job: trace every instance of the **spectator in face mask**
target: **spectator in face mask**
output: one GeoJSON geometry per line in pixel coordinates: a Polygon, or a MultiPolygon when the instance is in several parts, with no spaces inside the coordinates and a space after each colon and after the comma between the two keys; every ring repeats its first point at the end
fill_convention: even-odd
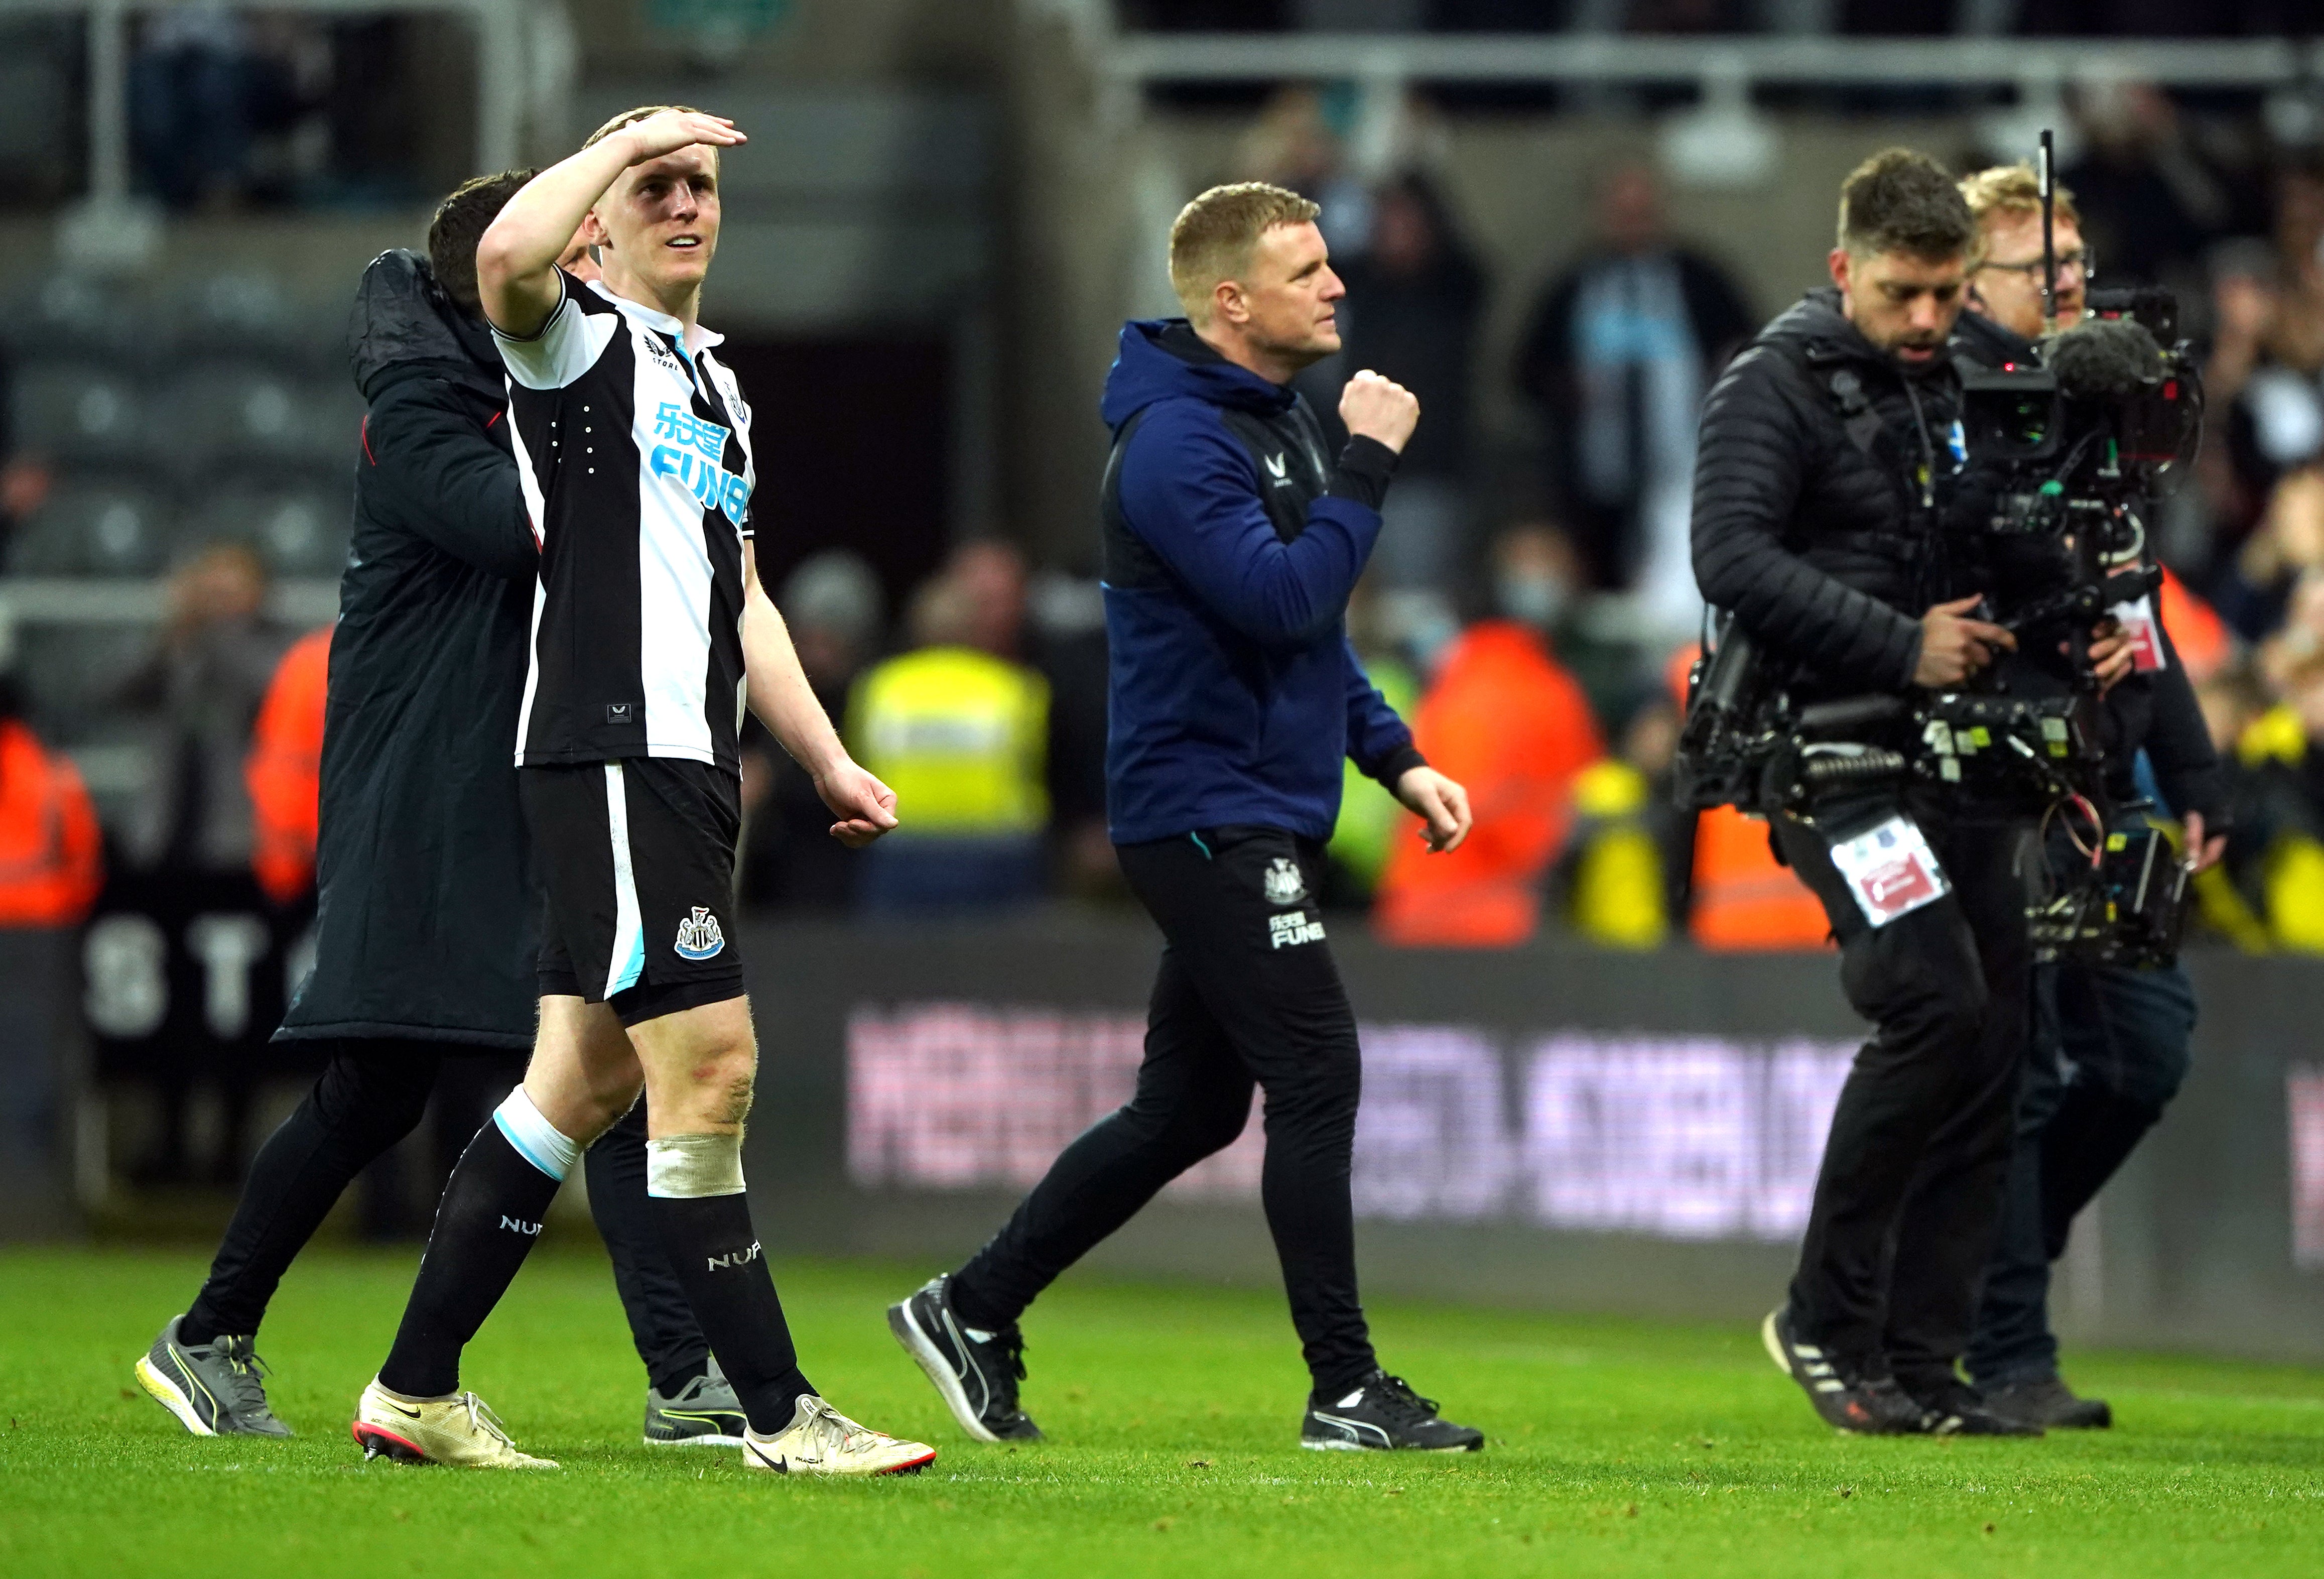
{"type": "Polygon", "coordinates": [[[1600,732],[1584,691],[1552,648],[1551,629],[1564,608],[1563,575],[1571,552],[1555,534],[1536,525],[1504,531],[1491,554],[1493,615],[1469,627],[1443,652],[1413,724],[1416,746],[1470,788],[1475,827],[1464,846],[1425,860],[1418,838],[1398,837],[1381,882],[1374,922],[1385,939],[1411,946],[1511,946],[1532,936],[1539,923],[1544,877],[1568,834],[1574,775],[1603,753],[1600,732]]]}
{"type": "Polygon", "coordinates": [[[147,660],[122,687],[121,700],[157,719],[162,741],[155,772],[133,829],[132,850],[141,865],[174,870],[240,871],[249,863],[252,841],[251,807],[240,767],[262,700],[291,634],[269,620],[263,611],[268,587],[266,571],[254,551],[239,542],[217,542],[208,546],[179,569],[169,586],[169,620],[147,660]]]}
{"type": "Polygon", "coordinates": [[[1590,616],[1593,598],[1586,558],[1563,526],[1548,521],[1527,520],[1504,528],[1492,541],[1488,556],[1491,609],[1544,633],[1561,664],[1581,686],[1594,716],[1600,720],[1627,716],[1637,704],[1646,658],[1628,626],[1593,621],[1590,616]]]}

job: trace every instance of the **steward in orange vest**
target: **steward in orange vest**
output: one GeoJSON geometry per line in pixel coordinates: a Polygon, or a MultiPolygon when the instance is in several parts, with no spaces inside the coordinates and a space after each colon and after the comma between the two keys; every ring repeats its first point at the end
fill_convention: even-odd
{"type": "Polygon", "coordinates": [[[1375,928],[1387,941],[1406,946],[1510,946],[1531,937],[1538,925],[1544,874],[1567,837],[1575,774],[1603,753],[1599,727],[1579,685],[1533,628],[1514,620],[1492,619],[1471,626],[1451,646],[1413,721],[1415,743],[1434,767],[1468,787],[1475,821],[1468,840],[1456,851],[1430,854],[1416,837],[1396,840],[1374,910],[1375,928]]]}
{"type": "Polygon", "coordinates": [[[25,724],[13,717],[0,720],[0,928],[71,928],[86,918],[103,884],[101,839],[97,821],[80,776],[68,757],[46,750],[25,724]]]}
{"type": "Polygon", "coordinates": [[[331,626],[311,632],[290,649],[278,666],[255,723],[252,746],[245,760],[244,777],[254,812],[253,870],[261,887],[276,904],[288,904],[303,894],[312,882],[318,827],[319,784],[331,626]]]}

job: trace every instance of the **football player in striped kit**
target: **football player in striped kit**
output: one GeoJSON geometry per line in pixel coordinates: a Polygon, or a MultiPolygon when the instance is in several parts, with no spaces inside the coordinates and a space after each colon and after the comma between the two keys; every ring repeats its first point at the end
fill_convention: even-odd
{"type": "Polygon", "coordinates": [[[803,1376],[746,1205],[740,1153],[757,1054],[737,948],[724,928],[740,813],[737,734],[745,704],[814,777],[843,843],[865,845],[896,825],[893,793],[850,759],[802,673],[780,616],[758,582],[752,542],[751,411],[697,318],[702,284],[718,240],[720,150],[745,141],[731,122],[684,107],[650,106],[620,115],[511,199],[477,247],[478,289],[510,377],[512,425],[540,557],[530,670],[515,748],[525,820],[546,892],[539,1039],[524,1083],[479,1133],[449,1183],[395,1346],[360,1403],[353,1431],[369,1452],[396,1458],[527,1468],[548,1463],[519,1452],[473,1394],[457,1391],[458,1354],[515,1274],[556,1187],[586,1146],[645,1093],[650,1205],[671,1264],[748,1418],[744,1462],[776,1472],[875,1475],[925,1466],[935,1450],[867,1429],[833,1408],[803,1376]],[[576,226],[596,250],[603,278],[586,284],[556,266],[576,226]]]}

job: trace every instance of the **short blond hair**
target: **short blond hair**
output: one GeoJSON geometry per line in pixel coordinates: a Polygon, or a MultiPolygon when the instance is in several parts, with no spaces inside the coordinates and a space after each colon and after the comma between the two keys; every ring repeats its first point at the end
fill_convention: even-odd
{"type": "MultiPolygon", "coordinates": [[[[622,112],[607,121],[590,135],[583,148],[592,147],[620,130],[662,113],[705,114],[690,106],[674,105],[641,106],[622,112]]],[[[715,171],[722,165],[722,150],[715,144],[708,146],[715,171]]]]}
{"type": "Polygon", "coordinates": [[[657,105],[633,107],[620,113],[606,121],[585,141],[584,148],[592,147],[625,127],[663,113],[704,114],[693,106],[675,105],[657,105]]]}
{"type": "Polygon", "coordinates": [[[1191,320],[1198,326],[1210,320],[1213,293],[1221,282],[1238,278],[1250,269],[1259,236],[1275,226],[1314,223],[1322,211],[1317,204],[1286,189],[1264,182],[1242,182],[1213,187],[1188,202],[1175,219],[1170,233],[1169,270],[1173,288],[1191,320]]]}
{"type": "MultiPolygon", "coordinates": [[[[1982,235],[1998,217],[2038,214],[2041,207],[2040,184],[2033,168],[2021,163],[1987,168],[1962,179],[1958,185],[1982,235]]],[[[2070,190],[2061,183],[2053,185],[2053,209],[2055,219],[2080,226],[2080,217],[2070,190]]]]}

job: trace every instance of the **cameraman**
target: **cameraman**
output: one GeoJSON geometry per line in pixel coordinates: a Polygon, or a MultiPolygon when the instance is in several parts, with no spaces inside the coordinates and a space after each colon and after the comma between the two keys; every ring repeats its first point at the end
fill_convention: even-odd
{"type": "MultiPolygon", "coordinates": [[[[2024,1029],[2030,952],[2015,857],[2027,821],[2016,808],[1950,786],[1906,782],[1823,797],[1804,816],[1772,818],[1775,847],[1821,900],[1842,952],[1842,984],[1853,1006],[1877,1027],[1840,1091],[1788,1301],[1762,1325],[1768,1350],[1828,1422],[1848,1432],[2026,1435],[2039,1430],[1992,1414],[1956,1374],[1998,1217],[2024,1029]]],[[[1894,148],[1867,160],[1843,183],[1831,281],[1770,324],[1732,363],[1706,401],[1694,485],[1692,553],[1700,590],[1760,648],[1770,678],[1800,701],[1966,686],[2017,643],[2009,631],[1976,616],[1987,571],[1976,540],[1946,531],[1970,490],[1948,339],[1961,307],[1978,233],[1952,178],[1927,157],[1894,148]]]]}
{"type": "MultiPolygon", "coordinates": [[[[2051,1261],[2062,1252],[2071,1223],[2157,1119],[2186,1076],[2197,1003],[2185,970],[2061,961],[2034,966],[2031,1037],[1999,1235],[1987,1266],[1966,1365],[1988,1408],[2003,1417],[2044,1427],[2107,1427],[2112,1416],[2104,1400],[2079,1399],[2061,1379],[2046,1308],[2051,1261]]],[[[2056,282],[2045,323],[2041,199],[2034,171],[2021,165],[1984,170],[1960,183],[1983,242],[1954,342],[1956,358],[1990,367],[2039,364],[2039,337],[2082,321],[2092,268],[2070,193],[2054,189],[2052,238],[2056,282]]],[[[2183,817],[2186,849],[2196,871],[2215,863],[2223,845],[2227,813],[2219,764],[2194,694],[2152,598],[2116,611],[2138,639],[2134,670],[2107,692],[2098,719],[2109,799],[2116,808],[2141,799],[2135,769],[2143,752],[2166,811],[2183,817]]]]}

